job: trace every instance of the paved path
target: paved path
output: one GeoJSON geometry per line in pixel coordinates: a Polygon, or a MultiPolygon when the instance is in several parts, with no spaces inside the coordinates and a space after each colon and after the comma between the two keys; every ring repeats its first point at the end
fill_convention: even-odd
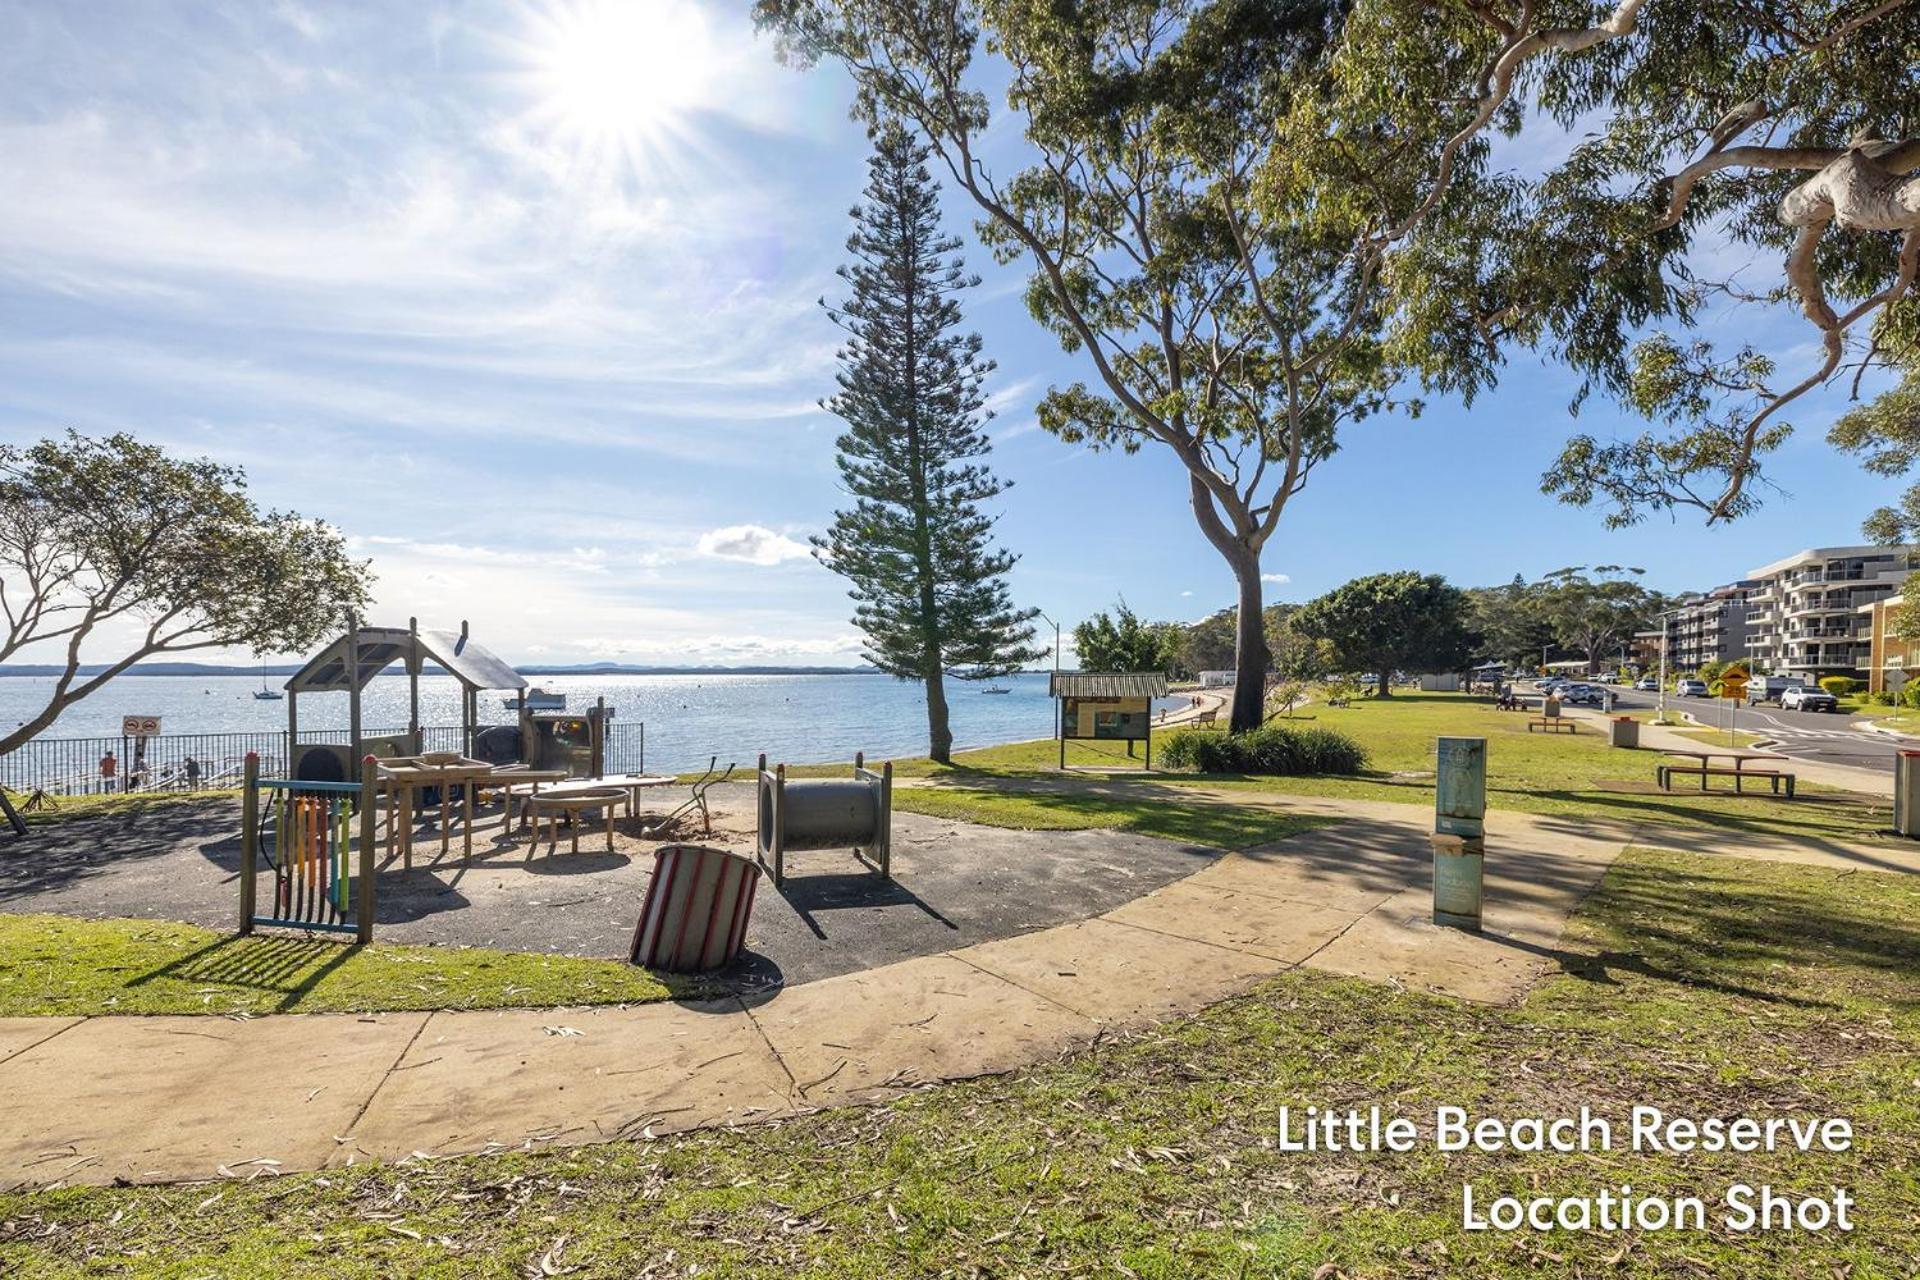
{"type": "Polygon", "coordinates": [[[764,1000],[577,1010],[280,1016],[248,1020],[195,1017],[0,1019],[0,1184],[175,1180],[336,1166],[357,1161],[611,1139],[622,1135],[751,1122],[835,1104],[879,1100],[915,1084],[1013,1069],[1088,1044],[1105,1032],[1193,1012],[1283,969],[1302,964],[1482,1001],[1517,1000],[1547,964],[1567,916],[1603,873],[1631,831],[1502,814],[1493,819],[1487,933],[1476,937],[1428,924],[1428,811],[1418,806],[1285,799],[1286,807],[1339,815],[1345,822],[1214,862],[1201,871],[1090,919],[783,989],[764,1000]]]}
{"type": "Polygon", "coordinates": [[[280,1016],[250,1020],[198,1017],[0,1018],[0,1185],[182,1180],[591,1141],[764,1120],[833,1105],[881,1100],[918,1084],[1015,1069],[1091,1043],[1104,1033],[1188,1014],[1285,969],[1301,965],[1484,1002],[1515,1002],[1552,961],[1565,920],[1626,844],[1666,845],[1687,850],[1920,875],[1920,853],[1499,812],[1490,820],[1486,931],[1476,936],[1430,925],[1428,810],[1421,806],[1188,789],[1186,794],[1341,818],[1339,823],[1223,859],[1093,918],[782,989],[761,1000],[574,1010],[280,1016]]]}

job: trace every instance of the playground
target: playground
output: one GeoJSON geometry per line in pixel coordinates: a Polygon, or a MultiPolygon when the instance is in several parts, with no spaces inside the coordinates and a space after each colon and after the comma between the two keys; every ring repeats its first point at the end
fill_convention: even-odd
{"type": "MultiPolygon", "coordinates": [[[[718,976],[744,987],[801,983],[1093,916],[1193,872],[1221,855],[1218,849],[1113,831],[1021,831],[900,812],[893,821],[892,879],[882,879],[848,850],[794,853],[781,891],[764,884],[755,902],[748,954],[718,976]]],[[[381,943],[449,945],[588,957],[625,955],[662,838],[648,833],[646,817],[615,817],[611,852],[597,820],[589,823],[576,854],[563,830],[556,849],[493,805],[478,814],[473,857],[463,857],[458,827],[441,855],[435,826],[417,828],[413,868],[396,861],[380,869],[373,930],[381,943]]],[[[0,911],[44,912],[90,918],[151,918],[231,930],[235,922],[241,849],[239,805],[222,796],[136,816],[81,816],[40,829],[31,844],[0,862],[0,911]]],[[[752,855],[756,799],[749,783],[728,783],[711,791],[712,834],[693,823],[689,834],[701,843],[752,855]]]]}

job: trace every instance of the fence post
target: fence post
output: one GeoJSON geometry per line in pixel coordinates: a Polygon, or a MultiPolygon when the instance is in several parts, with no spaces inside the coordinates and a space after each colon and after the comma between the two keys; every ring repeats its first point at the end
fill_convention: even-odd
{"type": "Polygon", "coordinates": [[[357,941],[364,944],[372,941],[374,924],[376,873],[375,869],[376,849],[375,833],[378,765],[374,756],[368,753],[361,762],[359,884],[357,898],[357,941]]]}
{"type": "Polygon", "coordinates": [[[240,893],[239,934],[251,934],[256,911],[257,875],[257,852],[255,846],[259,816],[258,790],[259,760],[257,753],[249,752],[245,756],[243,774],[242,818],[240,861],[240,893]]]}

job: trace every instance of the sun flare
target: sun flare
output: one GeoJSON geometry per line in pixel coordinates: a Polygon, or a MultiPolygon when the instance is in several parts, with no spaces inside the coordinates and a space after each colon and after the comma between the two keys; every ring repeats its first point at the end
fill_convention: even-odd
{"type": "Polygon", "coordinates": [[[655,148],[681,125],[686,115],[706,103],[714,81],[717,54],[701,10],[685,0],[570,0],[551,9],[542,19],[533,46],[533,70],[540,113],[560,135],[582,150],[626,153],[629,158],[655,148]]]}

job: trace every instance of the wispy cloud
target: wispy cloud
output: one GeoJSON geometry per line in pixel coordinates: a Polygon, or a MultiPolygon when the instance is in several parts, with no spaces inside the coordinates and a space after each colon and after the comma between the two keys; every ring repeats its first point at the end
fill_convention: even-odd
{"type": "Polygon", "coordinates": [[[715,558],[763,566],[776,565],[788,560],[808,558],[811,554],[807,545],[759,525],[744,524],[719,528],[701,535],[697,545],[701,554],[715,558]]]}

